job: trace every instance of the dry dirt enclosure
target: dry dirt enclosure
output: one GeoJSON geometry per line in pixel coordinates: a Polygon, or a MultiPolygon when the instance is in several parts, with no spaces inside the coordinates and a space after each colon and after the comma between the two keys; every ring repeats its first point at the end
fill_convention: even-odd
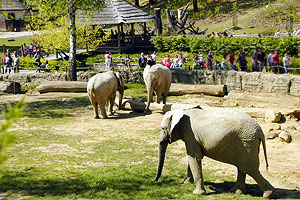
{"type": "MultiPolygon", "coordinates": [[[[177,97],[170,97],[167,103],[179,103],[198,104],[204,108],[209,107],[232,107],[243,110],[256,118],[258,122],[262,127],[267,138],[275,132],[284,131],[291,135],[292,141],[289,143],[284,142],[278,137],[266,140],[269,165],[268,172],[265,168],[265,162],[262,150],[260,153],[261,166],[260,167],[262,173],[278,190],[281,197],[299,199],[300,195],[300,123],[297,118],[297,115],[289,117],[287,114],[300,108],[300,98],[288,95],[272,93],[268,94],[256,93],[237,93],[232,91],[225,98],[200,95],[188,95],[177,97]],[[265,113],[270,110],[278,111],[286,115],[277,123],[273,123],[265,122],[264,117],[265,113]]],[[[62,125],[52,128],[57,131],[57,134],[88,134],[93,128],[100,127],[104,131],[110,132],[106,135],[92,135],[99,140],[116,135],[122,135],[127,138],[135,138],[141,131],[141,126],[143,130],[158,130],[163,114],[157,111],[153,111],[152,114],[136,113],[129,111],[117,111],[116,115],[107,120],[93,119],[93,112],[91,104],[86,108],[76,113],[76,119],[73,123],[73,127],[62,125]],[[119,131],[114,131],[115,127],[120,127],[119,131]]],[[[0,96],[1,104],[20,99],[25,96],[27,102],[36,102],[58,97],[56,96],[63,96],[60,100],[68,99],[68,97],[83,97],[87,94],[73,93],[48,93],[34,96],[18,95],[4,95],[0,96]]],[[[235,167],[206,158],[203,161],[204,168],[216,169],[217,173],[231,175],[235,177],[236,171],[235,167]]],[[[185,151],[184,144],[179,141],[170,145],[173,150],[183,152],[185,151]]],[[[254,180],[247,176],[247,183],[255,183],[254,180]]],[[[157,140],[150,140],[143,138],[151,143],[157,143],[157,140]]],[[[182,158],[182,162],[187,163],[186,158],[182,158]]],[[[89,143],[88,139],[82,142],[89,143]]],[[[142,133],[139,137],[143,137],[142,133]]],[[[73,151],[67,149],[65,151],[73,151]]],[[[101,163],[96,164],[101,166],[101,163]]]]}

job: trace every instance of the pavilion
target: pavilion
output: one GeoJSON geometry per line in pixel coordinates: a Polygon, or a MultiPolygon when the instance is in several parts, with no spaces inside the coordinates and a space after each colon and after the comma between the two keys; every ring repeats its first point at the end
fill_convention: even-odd
{"type": "MultiPolygon", "coordinates": [[[[117,52],[131,51],[138,48],[142,49],[153,48],[153,47],[150,41],[151,37],[151,33],[147,32],[147,22],[154,21],[156,20],[155,17],[128,2],[121,0],[106,0],[106,6],[100,11],[96,11],[93,15],[91,19],[91,25],[101,25],[105,27],[116,26],[118,27],[115,33],[112,29],[111,32],[111,41],[99,47],[97,51],[104,52],[106,51],[117,52]],[[142,34],[138,35],[135,34],[135,29],[134,27],[136,23],[140,23],[143,28],[142,34]],[[126,32],[124,30],[125,25],[130,27],[130,31],[126,32]]],[[[85,20],[86,15],[80,15],[81,20],[85,20]]]]}

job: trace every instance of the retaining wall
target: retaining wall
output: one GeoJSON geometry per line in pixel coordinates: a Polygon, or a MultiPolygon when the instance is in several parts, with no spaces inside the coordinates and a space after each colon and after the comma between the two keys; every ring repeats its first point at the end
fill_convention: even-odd
{"type": "MultiPolygon", "coordinates": [[[[181,70],[172,70],[172,79],[174,83],[199,84],[226,84],[229,90],[233,90],[255,92],[272,92],[285,93],[300,96],[300,76],[295,76],[287,74],[278,75],[272,74],[266,74],[259,72],[255,72],[249,73],[232,71],[228,72],[220,71],[222,72],[215,71],[199,70],[195,71],[181,70]]],[[[39,84],[46,81],[67,81],[67,74],[63,73],[38,73],[36,74],[0,74],[0,81],[15,81],[21,83],[21,85],[28,85],[39,84]]],[[[121,73],[126,83],[144,83],[142,73],[141,71],[131,72],[123,71],[121,73]]],[[[96,72],[78,72],[78,81],[88,81],[90,77],[96,74],[96,72]]]]}

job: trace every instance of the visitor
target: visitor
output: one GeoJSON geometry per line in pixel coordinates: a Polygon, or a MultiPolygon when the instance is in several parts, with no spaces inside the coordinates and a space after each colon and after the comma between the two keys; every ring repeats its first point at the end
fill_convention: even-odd
{"type": "Polygon", "coordinates": [[[7,53],[5,58],[4,59],[4,73],[9,73],[13,72],[12,67],[13,69],[12,64],[13,61],[10,53],[7,53]]]}
{"type": "Polygon", "coordinates": [[[264,51],[264,48],[261,48],[261,51],[257,53],[257,62],[259,67],[259,71],[265,71],[265,61],[266,55],[264,51]]]}
{"type": "Polygon", "coordinates": [[[297,26],[297,30],[295,34],[296,36],[300,36],[300,28],[298,27],[297,26]]]}
{"type": "Polygon", "coordinates": [[[235,58],[234,51],[232,51],[228,58],[231,70],[230,68],[231,72],[233,70],[234,72],[235,68],[234,64],[235,58]]]}
{"type": "Polygon", "coordinates": [[[288,73],[288,69],[291,63],[290,56],[289,58],[288,53],[285,53],[285,56],[283,57],[284,73],[287,74],[288,73]]]}
{"type": "Polygon", "coordinates": [[[144,53],[141,53],[141,55],[138,60],[138,64],[141,69],[144,69],[146,67],[147,59],[144,55],[144,53]]]}
{"type": "Polygon", "coordinates": [[[213,66],[212,62],[214,59],[212,55],[212,53],[210,50],[207,56],[206,67],[207,68],[210,70],[213,70],[213,66]]]}
{"type": "Polygon", "coordinates": [[[257,53],[258,49],[257,47],[254,52],[253,51],[251,58],[252,56],[252,72],[258,71],[258,70],[257,67],[258,69],[257,64],[257,57],[258,51],[257,53]]]}
{"type": "Polygon", "coordinates": [[[30,43],[30,45],[28,49],[30,56],[31,58],[33,54],[33,47],[34,47],[33,43],[30,43]]]}
{"type": "Polygon", "coordinates": [[[225,53],[222,59],[221,66],[224,71],[227,71],[227,63],[228,61],[227,56],[225,53]]]}
{"type": "Polygon", "coordinates": [[[171,68],[178,68],[179,66],[179,59],[177,54],[176,54],[174,59],[173,60],[172,65],[171,63],[171,68]]]}
{"type": "Polygon", "coordinates": [[[13,57],[14,65],[14,72],[17,73],[19,72],[19,66],[20,62],[19,57],[17,51],[14,51],[13,57]]]}
{"type": "Polygon", "coordinates": [[[275,73],[273,67],[273,58],[274,50],[272,50],[268,55],[268,61],[269,67],[269,71],[271,71],[275,73]]]}
{"type": "Polygon", "coordinates": [[[241,51],[239,56],[238,57],[237,61],[235,62],[239,62],[239,68],[241,71],[245,71],[246,73],[247,69],[247,65],[248,61],[247,62],[246,56],[244,51],[241,51]]]}
{"type": "Polygon", "coordinates": [[[274,37],[280,38],[281,37],[281,33],[280,33],[279,29],[277,29],[274,35],[274,37]]]}
{"type": "Polygon", "coordinates": [[[170,68],[171,64],[170,62],[170,58],[168,54],[166,54],[164,61],[164,65],[168,68],[170,68]]]}
{"type": "Polygon", "coordinates": [[[127,53],[125,60],[124,61],[124,65],[125,65],[127,70],[130,70],[130,62],[131,60],[129,55],[127,53]]]}
{"type": "Polygon", "coordinates": [[[193,62],[193,68],[194,70],[199,69],[199,59],[197,55],[194,55],[193,62]]]}
{"type": "Polygon", "coordinates": [[[203,54],[200,54],[198,58],[199,62],[199,66],[201,70],[204,70],[204,65],[205,67],[204,63],[205,65],[204,61],[205,61],[203,54]]]}
{"type": "Polygon", "coordinates": [[[107,52],[105,55],[105,71],[109,71],[111,69],[110,66],[112,62],[112,57],[111,52],[107,52]]]}
{"type": "Polygon", "coordinates": [[[276,52],[272,55],[273,61],[274,74],[275,73],[277,73],[275,72],[279,73],[279,60],[278,51],[274,51],[276,52]]]}
{"type": "Polygon", "coordinates": [[[181,53],[179,56],[179,63],[178,61],[179,66],[177,67],[181,68],[182,68],[182,67],[185,62],[185,58],[181,53]]]}
{"type": "Polygon", "coordinates": [[[40,55],[38,55],[34,62],[34,64],[36,67],[36,73],[38,73],[39,72],[40,74],[40,65],[41,67],[40,55]]]}
{"type": "Polygon", "coordinates": [[[152,55],[151,53],[151,56],[153,60],[155,63],[155,65],[157,60],[156,51],[154,51],[152,55]]]}
{"type": "Polygon", "coordinates": [[[148,55],[147,64],[147,65],[151,66],[150,67],[156,64],[151,55],[149,57],[148,55]]]}

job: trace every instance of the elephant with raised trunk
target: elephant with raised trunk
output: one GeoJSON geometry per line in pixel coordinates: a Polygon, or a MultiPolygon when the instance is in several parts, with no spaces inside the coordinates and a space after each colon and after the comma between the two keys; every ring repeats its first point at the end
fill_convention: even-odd
{"type": "Polygon", "coordinates": [[[160,64],[158,64],[150,67],[149,65],[145,67],[143,74],[144,82],[145,82],[148,95],[148,100],[147,104],[146,109],[149,110],[150,103],[153,102],[153,92],[155,92],[156,96],[156,102],[160,104],[160,99],[162,94],[163,96],[163,104],[166,104],[167,95],[168,95],[172,80],[172,78],[171,71],[166,67],[160,64]]]}
{"type": "Polygon", "coordinates": [[[94,108],[94,116],[95,118],[99,118],[98,109],[98,105],[99,105],[102,117],[103,118],[108,118],[106,113],[105,106],[106,103],[109,103],[108,109],[109,115],[113,115],[113,106],[115,101],[116,95],[116,91],[120,92],[119,93],[119,103],[118,107],[120,110],[121,106],[124,92],[124,82],[120,74],[119,73],[115,73],[111,71],[107,71],[109,72],[99,73],[89,79],[87,87],[87,91],[89,96],[89,98],[94,108]]]}
{"type": "Polygon", "coordinates": [[[259,170],[259,149],[260,143],[262,143],[267,167],[268,165],[266,151],[265,138],[261,128],[255,120],[243,112],[236,109],[220,108],[221,109],[204,110],[200,109],[178,110],[168,111],[161,122],[162,132],[159,139],[159,163],[155,180],[158,181],[162,171],[167,145],[179,139],[183,140],[185,144],[188,157],[188,172],[185,182],[195,182],[196,188],[192,193],[199,194],[206,194],[204,186],[201,161],[204,156],[236,166],[238,171],[237,180],[234,186],[230,191],[242,194],[245,190],[245,182],[246,174],[250,175],[258,184],[264,193],[263,197],[269,197],[272,193],[274,189],[272,185],[262,176],[259,170]]]}

